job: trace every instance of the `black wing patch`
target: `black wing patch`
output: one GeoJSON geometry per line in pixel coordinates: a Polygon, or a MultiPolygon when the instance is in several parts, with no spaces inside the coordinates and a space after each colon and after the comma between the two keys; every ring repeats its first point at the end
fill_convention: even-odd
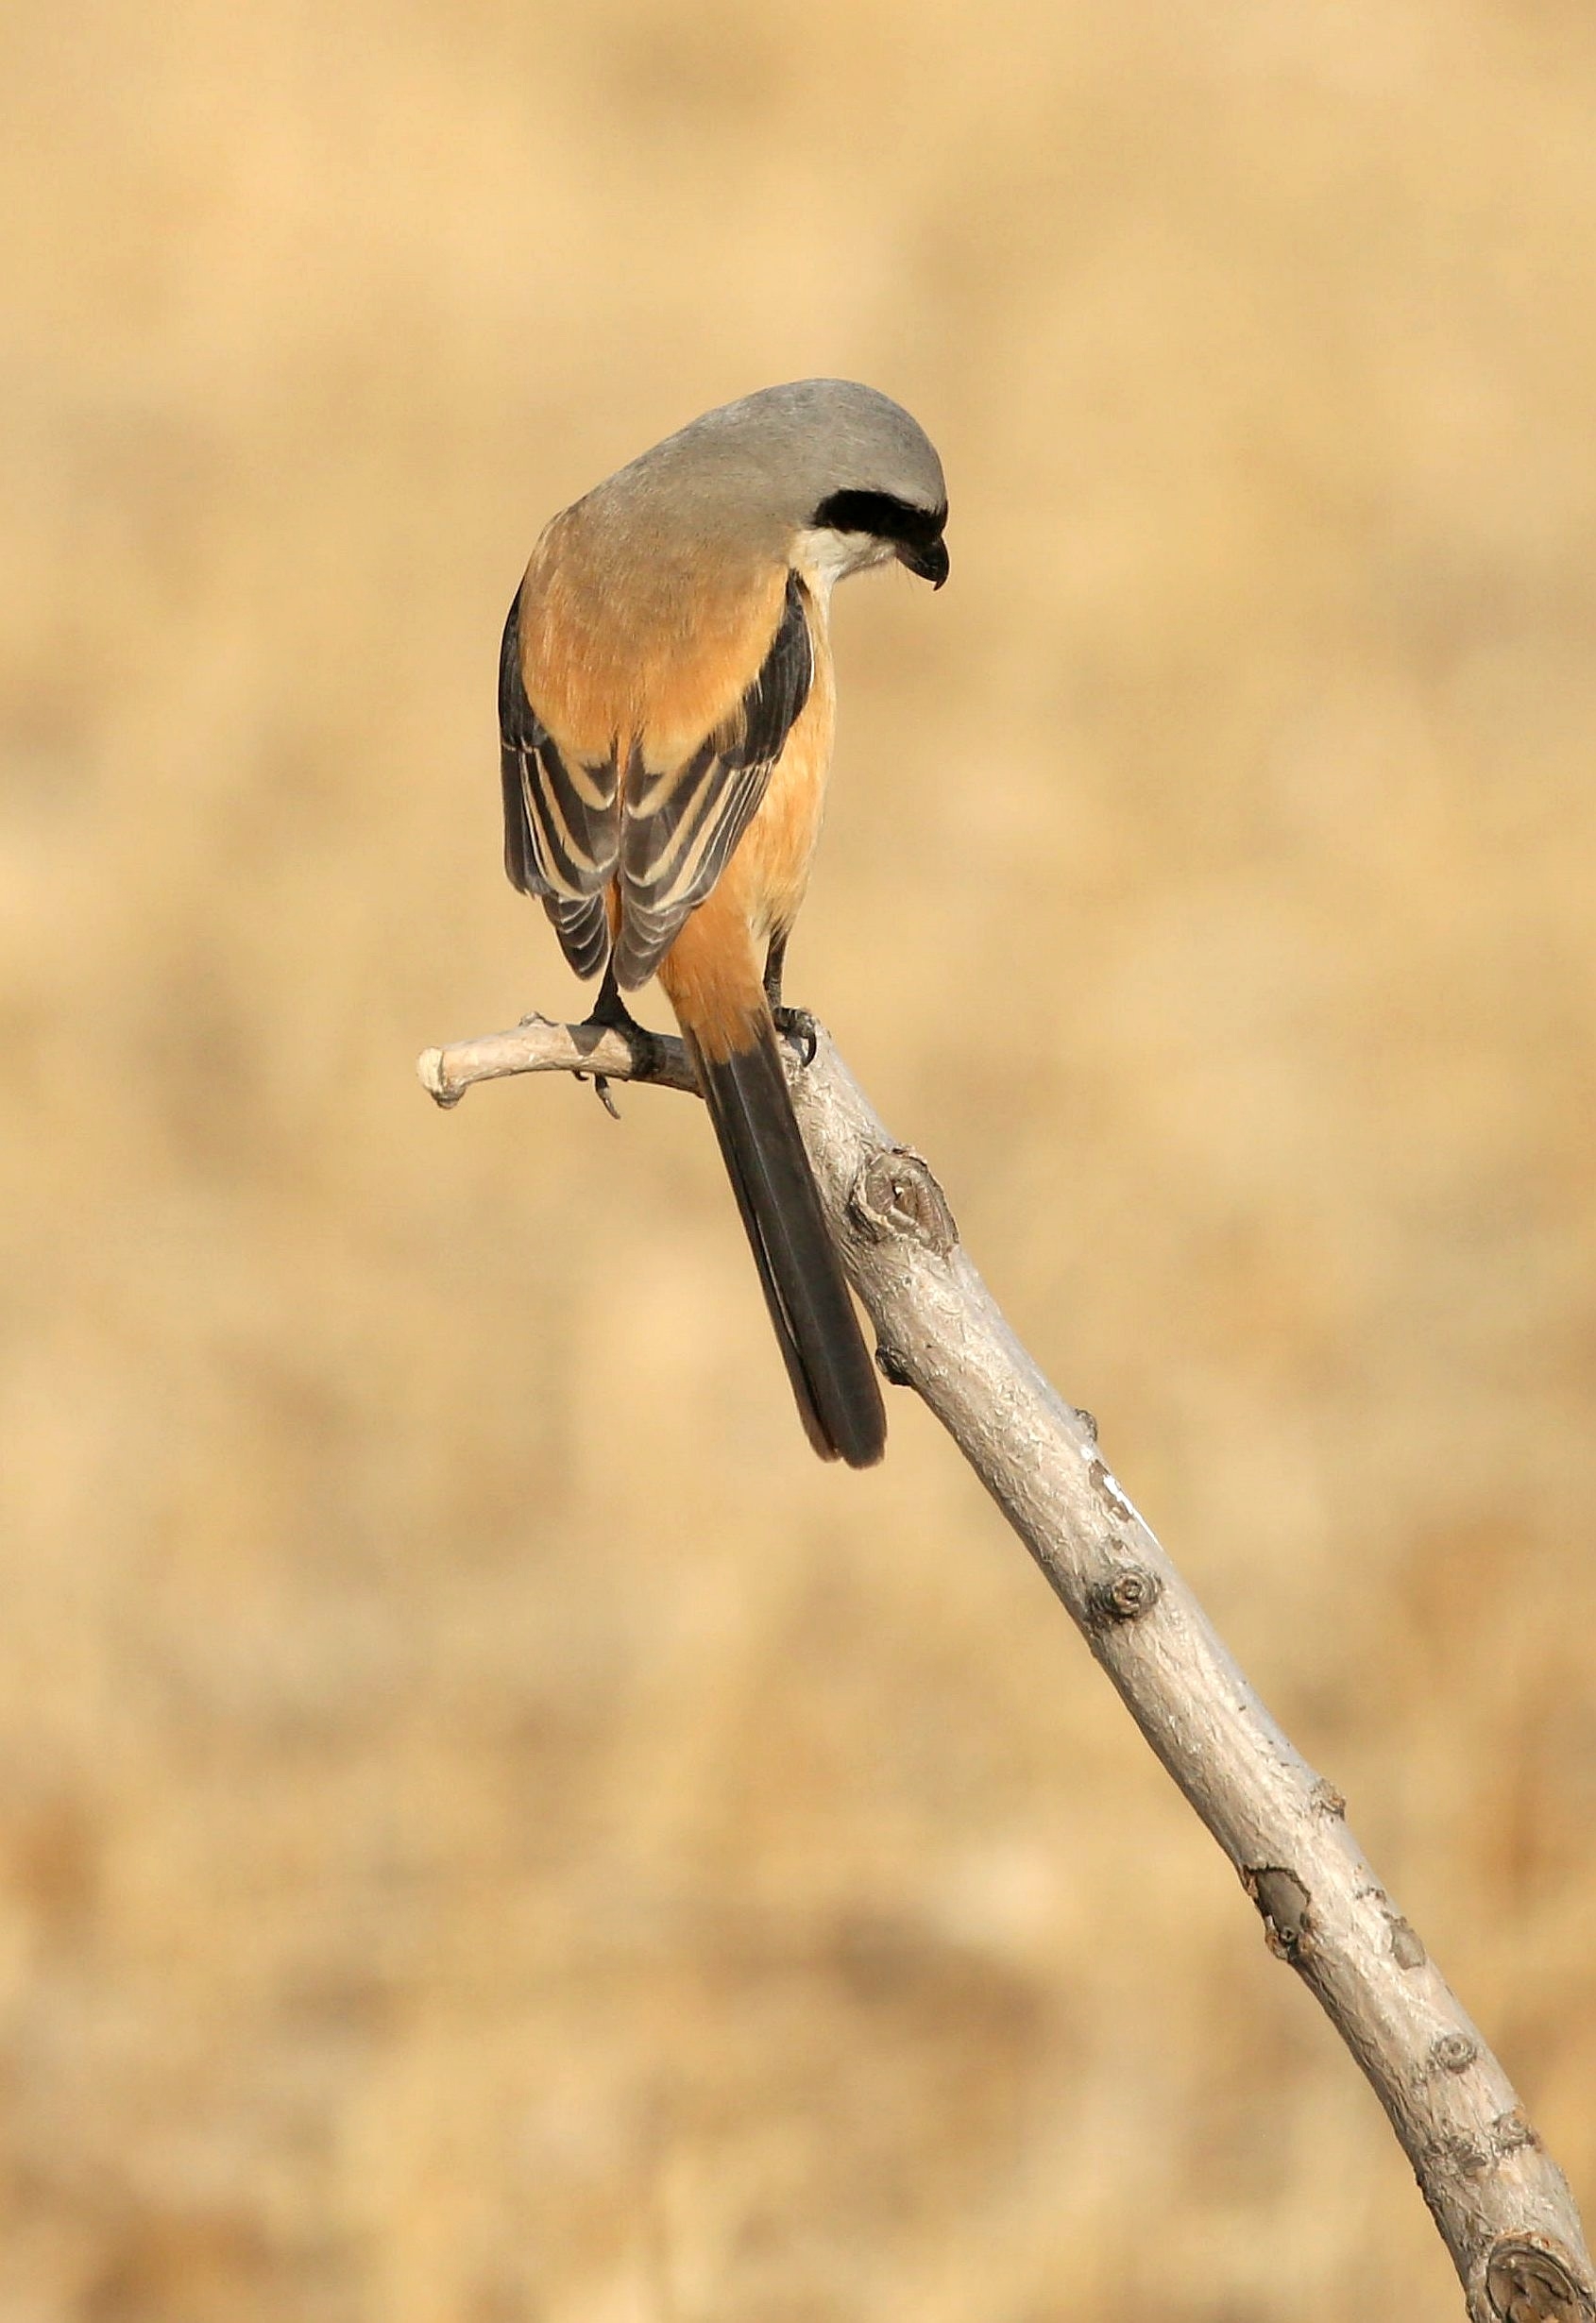
{"type": "Polygon", "coordinates": [[[528,700],[521,670],[519,623],[520,595],[518,589],[505,623],[501,644],[499,692],[506,873],[516,889],[541,899],[573,971],[586,978],[598,974],[607,957],[610,939],[602,891],[613,876],[620,850],[618,751],[598,765],[568,764],[528,700]]]}
{"type": "Polygon", "coordinates": [[[688,914],[704,900],[725,867],[764,794],[773,766],[809,696],[814,665],[805,587],[795,572],[789,572],[783,616],[762,667],[733,716],[683,765],[660,774],[647,772],[635,761],[629,769],[620,843],[621,924],[614,961],[619,983],[631,990],[652,975],[688,914]]]}

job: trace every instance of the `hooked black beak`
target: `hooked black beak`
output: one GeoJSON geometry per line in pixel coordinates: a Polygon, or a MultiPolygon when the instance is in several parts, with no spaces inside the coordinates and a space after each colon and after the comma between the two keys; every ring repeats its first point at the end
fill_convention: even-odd
{"type": "Polygon", "coordinates": [[[949,557],[944,540],[940,536],[921,544],[902,543],[896,547],[897,559],[912,573],[931,582],[934,589],[940,590],[949,575],[949,557]]]}

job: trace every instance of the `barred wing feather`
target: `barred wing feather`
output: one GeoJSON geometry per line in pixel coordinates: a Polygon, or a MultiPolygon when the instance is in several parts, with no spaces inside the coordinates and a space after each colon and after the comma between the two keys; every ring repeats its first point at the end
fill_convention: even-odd
{"type": "Polygon", "coordinates": [[[620,848],[620,927],[614,965],[620,987],[631,990],[652,975],[688,913],[709,893],[758,807],[789,734],[806,703],[814,673],[806,590],[796,573],[789,573],[782,619],[760,670],[734,714],[685,764],[660,773],[634,764],[628,771],[620,848]]]}
{"type": "Polygon", "coordinates": [[[604,965],[610,944],[603,891],[615,873],[620,846],[618,754],[612,749],[607,761],[588,765],[563,755],[529,701],[520,669],[519,590],[505,623],[501,646],[499,695],[506,872],[516,889],[541,899],[573,971],[587,978],[604,965]]]}
{"type": "Polygon", "coordinates": [[[662,772],[648,769],[634,743],[621,787],[619,740],[603,761],[592,764],[562,751],[528,697],[521,662],[520,592],[512,604],[502,636],[499,693],[506,872],[515,888],[541,900],[574,972],[588,978],[603,968],[611,944],[603,890],[619,878],[620,910],[614,965],[619,984],[632,990],[652,975],[689,912],[709,893],[756,812],[790,733],[809,696],[814,666],[806,591],[796,573],[789,574],[781,620],[758,673],[732,715],[686,762],[662,772]]]}

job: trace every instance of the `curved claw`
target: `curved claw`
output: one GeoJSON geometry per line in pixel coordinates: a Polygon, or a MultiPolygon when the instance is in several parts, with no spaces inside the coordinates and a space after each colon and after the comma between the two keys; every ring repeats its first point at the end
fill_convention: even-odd
{"type": "Polygon", "coordinates": [[[595,1094],[612,1119],[619,1121],[620,1116],[611,1094],[609,1077],[600,1074],[591,1074],[582,1071],[574,1071],[571,1077],[575,1082],[583,1084],[591,1083],[595,1094]]]}
{"type": "MultiPolygon", "coordinates": [[[[615,1031],[620,1034],[632,1051],[633,1064],[632,1078],[651,1078],[658,1053],[655,1036],[637,1021],[627,1007],[617,981],[612,961],[606,972],[599,994],[587,1018],[576,1030],[615,1031]]],[[[596,1073],[591,1077],[595,1093],[613,1120],[621,1118],[611,1094],[608,1077],[596,1073]]],[[[589,1076],[581,1073],[576,1077],[586,1080],[589,1076]]]]}
{"type": "Polygon", "coordinates": [[[818,1047],[819,1026],[812,1013],[806,1009],[783,1005],[773,1009],[773,1015],[778,1033],[793,1041],[799,1051],[802,1063],[806,1068],[813,1062],[818,1047]]]}

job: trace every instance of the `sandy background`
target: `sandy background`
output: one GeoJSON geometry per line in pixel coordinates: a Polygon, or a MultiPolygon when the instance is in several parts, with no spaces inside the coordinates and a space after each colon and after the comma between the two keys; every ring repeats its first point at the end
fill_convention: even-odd
{"type": "Polygon", "coordinates": [[[951,475],[953,585],[861,582],[838,602],[842,734],[827,848],[790,967],[892,1125],[934,1159],[978,1263],[1190,1576],[1493,2039],[1577,2187],[1596,2197],[1596,20],[1561,0],[1114,6],[817,0],[798,13],[724,5],[31,6],[8,12],[0,139],[4,720],[0,1761],[0,2318],[45,2323],[1439,2323],[1459,2311],[1448,2266],[1380,2113],[1025,1560],[925,1416],[897,1396],[883,1471],[828,1472],[804,1448],[704,1121],[683,1100],[634,1092],[619,1129],[574,1086],[496,1088],[440,1116],[412,1078],[418,1048],[574,1000],[542,921],[501,879],[492,696],[500,620],[540,521],[608,468],[710,402],[811,371],[866,377],[917,411],[951,475]]]}

